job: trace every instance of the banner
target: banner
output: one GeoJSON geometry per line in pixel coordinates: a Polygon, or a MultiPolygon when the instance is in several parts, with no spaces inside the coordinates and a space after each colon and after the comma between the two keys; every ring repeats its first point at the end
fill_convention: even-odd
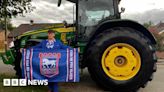
{"type": "Polygon", "coordinates": [[[47,50],[41,49],[23,49],[22,57],[22,77],[29,80],[37,79],[40,80],[48,79],[48,82],[79,82],[79,71],[78,54],[78,49],[72,48],[74,49],[70,49],[70,48],[65,50],[63,49],[59,50],[53,49],[55,50],[51,50],[45,49],[47,50]]]}

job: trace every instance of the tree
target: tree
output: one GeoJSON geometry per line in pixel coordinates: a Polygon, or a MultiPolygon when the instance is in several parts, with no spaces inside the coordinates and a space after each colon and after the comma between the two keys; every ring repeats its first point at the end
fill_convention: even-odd
{"type": "Polygon", "coordinates": [[[146,22],[142,25],[147,28],[148,28],[154,25],[152,21],[148,21],[150,22],[146,22]]]}
{"type": "Polygon", "coordinates": [[[8,24],[7,22],[8,18],[12,18],[13,16],[16,17],[18,15],[23,15],[25,13],[31,12],[34,8],[33,6],[32,8],[31,1],[32,0],[0,0],[0,19],[4,18],[5,24],[5,43],[4,41],[5,47],[5,51],[7,51],[7,36],[8,24]]]}
{"type": "Polygon", "coordinates": [[[157,50],[160,51],[164,51],[164,34],[159,35],[157,38],[156,36],[157,40],[157,50]]]}
{"type": "Polygon", "coordinates": [[[11,16],[23,15],[25,13],[31,12],[35,7],[34,8],[31,4],[31,0],[0,0],[0,18],[4,18],[6,16],[9,18],[13,17],[11,16]]]}
{"type": "MultiPolygon", "coordinates": [[[[12,24],[9,18],[7,21],[8,32],[9,31],[11,31],[15,28],[12,24]]],[[[5,23],[4,19],[0,19],[0,29],[5,30],[5,23]]]]}

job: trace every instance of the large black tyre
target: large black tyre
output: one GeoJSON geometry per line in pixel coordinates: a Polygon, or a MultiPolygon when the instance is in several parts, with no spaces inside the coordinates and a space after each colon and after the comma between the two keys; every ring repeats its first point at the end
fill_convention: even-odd
{"type": "Polygon", "coordinates": [[[94,40],[90,43],[86,53],[87,57],[88,69],[91,76],[94,81],[101,87],[105,90],[107,91],[118,92],[133,92],[137,91],[140,87],[144,87],[147,83],[148,81],[152,80],[153,72],[157,71],[156,70],[156,62],[157,60],[155,56],[155,50],[149,39],[141,33],[136,31],[136,30],[131,28],[125,27],[114,27],[116,28],[112,28],[105,31],[96,36],[94,40]],[[141,66],[139,72],[132,78],[128,80],[124,80],[122,81],[113,79],[108,76],[107,75],[104,71],[102,67],[101,61],[103,53],[107,48],[116,43],[125,43],[130,45],[134,47],[139,53],[141,57],[141,66]]]}

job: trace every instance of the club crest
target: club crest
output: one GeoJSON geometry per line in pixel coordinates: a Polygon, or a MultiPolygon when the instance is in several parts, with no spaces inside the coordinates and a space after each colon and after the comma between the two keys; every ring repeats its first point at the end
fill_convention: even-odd
{"type": "Polygon", "coordinates": [[[59,60],[61,55],[59,54],[61,53],[39,53],[40,63],[40,70],[41,74],[47,77],[54,77],[54,76],[59,74],[59,60]]]}
{"type": "Polygon", "coordinates": [[[54,42],[47,42],[46,47],[49,48],[53,48],[54,46],[54,42]]]}

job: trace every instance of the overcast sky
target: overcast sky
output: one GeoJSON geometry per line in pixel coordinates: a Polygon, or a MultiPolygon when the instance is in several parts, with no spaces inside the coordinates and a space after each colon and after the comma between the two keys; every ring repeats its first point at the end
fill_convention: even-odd
{"type": "MultiPolygon", "coordinates": [[[[25,17],[18,16],[18,17],[12,19],[12,23],[16,26],[21,25],[19,24],[29,23],[30,20],[34,20],[35,23],[51,23],[62,22],[63,20],[67,20],[68,22],[72,22],[73,17],[72,12],[73,14],[73,4],[70,3],[64,0],[63,5],[62,3],[61,7],[57,7],[57,0],[33,0],[32,3],[36,8],[33,12],[30,13],[25,15],[25,17]]],[[[163,20],[164,23],[164,0],[122,0],[120,4],[120,7],[124,7],[126,9],[124,13],[122,14],[122,18],[131,19],[139,22],[142,23],[150,21],[154,22],[156,24],[163,20]]]]}

